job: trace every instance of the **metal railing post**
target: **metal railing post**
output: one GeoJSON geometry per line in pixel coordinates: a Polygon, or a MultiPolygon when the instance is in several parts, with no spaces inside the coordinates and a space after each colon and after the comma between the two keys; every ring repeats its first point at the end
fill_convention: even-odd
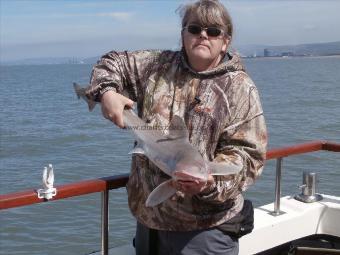
{"type": "Polygon", "coordinates": [[[102,205],[101,212],[101,254],[104,255],[108,255],[108,231],[109,233],[108,225],[109,213],[108,209],[109,199],[109,190],[104,190],[106,191],[102,191],[102,202],[101,207],[102,205]]]}
{"type": "Polygon", "coordinates": [[[281,214],[280,207],[281,188],[281,177],[282,159],[284,158],[280,157],[278,159],[277,157],[276,170],[276,178],[275,195],[274,210],[272,213],[272,215],[277,216],[281,214]]]}

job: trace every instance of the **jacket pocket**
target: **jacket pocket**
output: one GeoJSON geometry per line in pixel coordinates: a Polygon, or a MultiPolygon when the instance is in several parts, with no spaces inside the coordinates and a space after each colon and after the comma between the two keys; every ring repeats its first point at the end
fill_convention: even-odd
{"type": "Polygon", "coordinates": [[[216,227],[218,229],[226,234],[236,238],[239,238],[246,234],[251,233],[254,227],[254,210],[252,202],[249,200],[244,200],[244,204],[242,209],[239,213],[229,220],[222,224],[216,227]]]}

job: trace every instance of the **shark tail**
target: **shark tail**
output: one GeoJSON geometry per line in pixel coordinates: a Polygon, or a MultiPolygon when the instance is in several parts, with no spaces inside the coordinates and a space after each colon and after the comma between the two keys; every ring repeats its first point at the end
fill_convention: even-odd
{"type": "Polygon", "coordinates": [[[73,83],[74,89],[76,94],[79,100],[81,98],[87,102],[89,109],[89,111],[92,111],[94,108],[96,104],[96,102],[92,100],[89,99],[86,95],[86,88],[81,87],[79,84],[75,83],[73,83]]]}

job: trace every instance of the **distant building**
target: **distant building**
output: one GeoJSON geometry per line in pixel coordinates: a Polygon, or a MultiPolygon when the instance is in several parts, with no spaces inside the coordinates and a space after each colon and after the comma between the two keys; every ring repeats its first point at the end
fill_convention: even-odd
{"type": "Polygon", "coordinates": [[[266,48],[265,50],[264,48],[264,57],[268,57],[272,56],[271,53],[271,51],[270,50],[266,48]]]}
{"type": "Polygon", "coordinates": [[[281,55],[283,57],[287,57],[294,56],[294,53],[292,52],[282,52],[281,55]]]}

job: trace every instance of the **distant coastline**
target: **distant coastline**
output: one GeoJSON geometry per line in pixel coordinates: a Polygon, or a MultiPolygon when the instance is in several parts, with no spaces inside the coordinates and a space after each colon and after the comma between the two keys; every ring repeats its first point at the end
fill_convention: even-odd
{"type": "MultiPolygon", "coordinates": [[[[272,59],[298,58],[325,57],[334,57],[336,58],[340,56],[340,41],[335,42],[319,43],[292,45],[273,46],[261,45],[243,45],[235,46],[237,52],[242,58],[249,59],[261,59],[265,58],[272,59]]],[[[72,56],[68,57],[57,57],[35,58],[12,60],[6,61],[0,58],[0,65],[45,65],[68,64],[95,64],[100,58],[100,56],[90,57],[79,57],[72,56]]]]}
{"type": "Polygon", "coordinates": [[[334,55],[326,55],[314,56],[310,55],[306,56],[258,56],[254,57],[248,56],[244,56],[241,58],[246,59],[286,59],[303,58],[340,58],[340,54],[336,54],[334,55]]]}
{"type": "MultiPolygon", "coordinates": [[[[268,59],[277,60],[295,59],[308,58],[313,58],[317,59],[324,58],[340,58],[340,54],[335,54],[337,55],[327,55],[321,56],[323,55],[317,56],[268,56],[241,56],[242,59],[246,59],[252,60],[250,59],[263,60],[270,60],[268,59]]],[[[97,62],[96,61],[90,62],[83,62],[85,61],[77,62],[58,62],[54,63],[38,62],[40,63],[34,62],[36,63],[23,62],[19,61],[21,62],[9,63],[0,63],[0,66],[12,66],[37,65],[88,65],[93,65],[97,62]]],[[[98,56],[97,60],[100,58],[98,56]]]]}

